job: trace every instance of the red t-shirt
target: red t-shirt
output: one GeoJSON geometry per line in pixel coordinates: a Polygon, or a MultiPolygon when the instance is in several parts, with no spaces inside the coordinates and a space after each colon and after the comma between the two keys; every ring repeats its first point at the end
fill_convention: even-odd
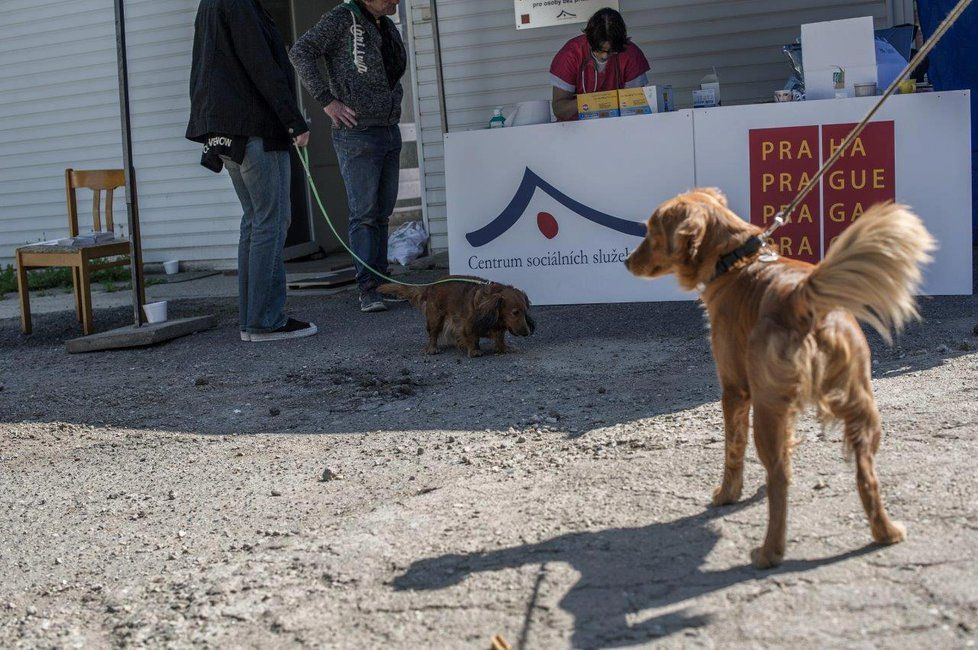
{"type": "Polygon", "coordinates": [[[599,70],[593,56],[586,36],[583,34],[568,41],[555,56],[550,69],[552,85],[575,94],[599,92],[638,86],[646,81],[645,74],[650,68],[647,59],[639,47],[629,41],[624,52],[611,54],[608,58],[603,70],[599,70]]]}

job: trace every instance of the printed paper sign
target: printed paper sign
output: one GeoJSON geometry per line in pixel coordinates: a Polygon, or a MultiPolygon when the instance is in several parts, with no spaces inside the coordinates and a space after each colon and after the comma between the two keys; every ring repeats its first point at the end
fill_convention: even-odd
{"type": "Polygon", "coordinates": [[[584,23],[599,9],[608,7],[619,10],[619,0],[515,0],[516,29],[526,29],[565,24],[584,23]]]}

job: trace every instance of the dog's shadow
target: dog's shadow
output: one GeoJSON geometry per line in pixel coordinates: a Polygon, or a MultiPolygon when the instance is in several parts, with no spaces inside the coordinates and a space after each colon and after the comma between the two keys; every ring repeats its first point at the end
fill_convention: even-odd
{"type": "MultiPolygon", "coordinates": [[[[580,574],[580,578],[559,601],[559,606],[575,619],[571,646],[582,648],[631,646],[707,624],[710,619],[709,613],[691,613],[682,605],[695,598],[747,581],[763,580],[772,575],[808,571],[873,551],[874,545],[823,559],[788,561],[773,571],[760,572],[747,565],[719,571],[705,571],[701,567],[719,540],[719,534],[709,525],[712,520],[738,511],[761,500],[761,490],[750,499],[726,508],[711,508],[700,514],[672,521],[635,528],[617,528],[594,532],[569,533],[542,542],[507,548],[485,553],[453,554],[417,561],[392,582],[396,590],[438,590],[458,585],[473,574],[531,565],[541,565],[538,581],[546,582],[546,564],[567,563],[580,574]]],[[[524,645],[535,605],[535,594],[528,607],[520,645],[524,645]]],[[[749,548],[742,552],[746,560],[749,548]]]]}

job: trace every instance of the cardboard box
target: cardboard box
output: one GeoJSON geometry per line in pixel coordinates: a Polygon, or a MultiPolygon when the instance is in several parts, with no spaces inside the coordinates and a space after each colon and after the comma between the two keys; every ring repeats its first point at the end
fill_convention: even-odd
{"type": "Polygon", "coordinates": [[[624,116],[645,114],[649,114],[653,112],[647,100],[643,88],[632,88],[618,90],[618,96],[620,115],[624,116]]]}
{"type": "Polygon", "coordinates": [[[653,85],[642,88],[644,94],[652,113],[670,112],[674,110],[673,101],[673,91],[671,85],[653,85]]]}
{"type": "Polygon", "coordinates": [[[577,95],[578,114],[580,120],[591,119],[597,119],[609,117],[616,117],[620,115],[618,95],[618,91],[608,91],[604,92],[581,94],[577,95]]]}
{"type": "Polygon", "coordinates": [[[647,86],[642,88],[624,89],[618,91],[620,112],[621,116],[667,112],[672,110],[672,86],[647,86]]]}

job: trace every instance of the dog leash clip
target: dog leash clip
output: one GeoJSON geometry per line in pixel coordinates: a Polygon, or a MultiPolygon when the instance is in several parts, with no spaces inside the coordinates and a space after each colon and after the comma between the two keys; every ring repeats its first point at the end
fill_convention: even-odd
{"type": "Polygon", "coordinates": [[[783,212],[778,212],[774,218],[774,222],[758,237],[766,244],[773,234],[773,233],[785,223],[785,216],[783,212]]]}

